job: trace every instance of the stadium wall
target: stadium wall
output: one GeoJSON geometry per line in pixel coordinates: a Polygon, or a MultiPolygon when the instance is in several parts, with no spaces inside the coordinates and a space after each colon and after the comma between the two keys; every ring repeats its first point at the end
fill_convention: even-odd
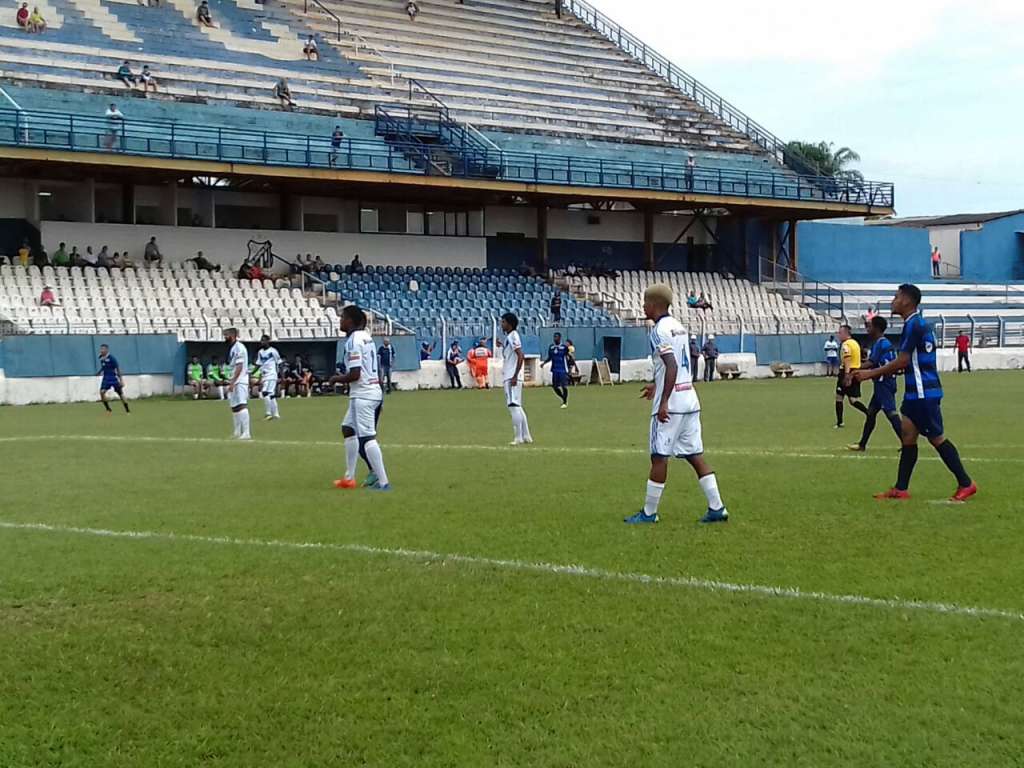
{"type": "Polygon", "coordinates": [[[921,229],[881,226],[866,226],[817,222],[801,222],[798,226],[798,251],[797,270],[808,277],[824,282],[921,282],[931,280],[930,251],[928,232],[921,229]]]}
{"type": "Polygon", "coordinates": [[[1004,282],[1024,280],[1024,213],[984,223],[980,229],[966,229],[960,233],[961,268],[964,279],[973,282],[1004,282]]]}

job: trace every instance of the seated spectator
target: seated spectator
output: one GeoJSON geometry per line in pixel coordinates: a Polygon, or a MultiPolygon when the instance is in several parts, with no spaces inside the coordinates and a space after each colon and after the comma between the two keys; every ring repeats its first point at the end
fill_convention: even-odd
{"type": "Polygon", "coordinates": [[[153,236],[145,247],[144,256],[144,261],[146,266],[162,266],[163,257],[157,244],[155,236],[153,236]]]}
{"type": "Polygon", "coordinates": [[[412,293],[418,293],[420,289],[418,281],[414,277],[409,280],[408,290],[412,293]]]}
{"type": "Polygon", "coordinates": [[[249,280],[253,278],[251,278],[252,266],[248,260],[245,260],[240,267],[238,273],[238,280],[249,280]]]}
{"type": "Polygon", "coordinates": [[[87,246],[85,252],[75,264],[76,266],[85,267],[97,267],[97,258],[94,254],[91,246],[87,246]]]}
{"type": "Polygon", "coordinates": [[[40,247],[39,249],[33,252],[32,263],[33,265],[42,269],[43,267],[50,266],[50,261],[47,253],[44,248],[40,247]]]}
{"type": "Polygon", "coordinates": [[[578,268],[575,262],[570,262],[566,269],[565,273],[567,277],[573,278],[577,276],[579,272],[578,268]]]}
{"type": "Polygon", "coordinates": [[[78,251],[77,246],[73,246],[71,251],[68,255],[69,266],[81,266],[80,262],[81,260],[81,255],[78,251]]]}
{"type": "Polygon", "coordinates": [[[273,87],[273,94],[279,101],[282,109],[286,111],[291,111],[294,107],[294,102],[291,95],[289,86],[286,78],[281,77],[273,87]]]}
{"type": "Polygon", "coordinates": [[[24,239],[18,250],[18,261],[21,267],[29,267],[31,256],[31,248],[27,239],[24,239]]]}
{"type": "Polygon", "coordinates": [[[104,244],[96,258],[95,267],[108,268],[112,265],[112,261],[108,251],[108,247],[104,244]]]}
{"type": "Polygon", "coordinates": [[[141,73],[138,77],[138,82],[142,87],[144,94],[148,94],[150,88],[154,94],[157,93],[157,83],[148,65],[144,65],[141,73]]]}
{"type": "Polygon", "coordinates": [[[57,299],[52,287],[48,284],[44,286],[38,301],[39,306],[46,307],[58,306],[57,299]]]}
{"type": "Polygon", "coordinates": [[[419,12],[419,8],[417,3],[413,0],[408,0],[406,7],[406,11],[411,21],[414,21],[419,12]]]}
{"type": "Polygon", "coordinates": [[[112,259],[112,266],[121,269],[135,269],[135,264],[129,257],[127,251],[126,251],[122,253],[115,253],[112,259]]]}
{"type": "Polygon", "coordinates": [[[24,2],[16,12],[16,21],[18,26],[28,31],[28,26],[30,15],[27,2],[24,2]]]}
{"type": "Polygon", "coordinates": [[[193,356],[187,370],[187,384],[192,388],[193,394],[193,399],[196,400],[205,395],[209,388],[209,381],[205,378],[203,367],[198,356],[193,356]]]}
{"type": "Polygon", "coordinates": [[[353,259],[349,266],[349,270],[348,270],[350,274],[362,274],[365,272],[365,268],[360,259],[359,255],[355,254],[353,259]]]}
{"type": "Polygon", "coordinates": [[[250,270],[250,279],[257,281],[261,281],[268,278],[263,269],[257,264],[252,264],[250,270]]]}
{"type": "Polygon", "coordinates": [[[185,261],[194,263],[197,269],[199,270],[211,272],[220,271],[220,265],[216,265],[206,259],[202,251],[198,251],[196,256],[185,261]]]}
{"type": "Polygon", "coordinates": [[[689,308],[697,308],[698,304],[698,299],[694,290],[691,290],[687,296],[686,303],[689,308]]]}
{"type": "Polygon", "coordinates": [[[713,309],[713,306],[710,302],[705,295],[702,290],[697,300],[697,307],[704,310],[713,309]]]}
{"type": "Polygon", "coordinates": [[[116,76],[119,79],[129,88],[134,88],[138,79],[132,72],[129,61],[125,60],[120,66],[117,71],[116,76]]]}
{"type": "Polygon", "coordinates": [[[47,26],[45,20],[41,14],[38,7],[34,7],[28,21],[27,31],[31,33],[40,33],[44,32],[47,26]]]}
{"type": "Polygon", "coordinates": [[[326,266],[318,253],[311,262],[311,271],[318,273],[325,271],[326,266]]]}
{"type": "Polygon", "coordinates": [[[60,242],[58,249],[54,253],[52,257],[53,265],[56,267],[65,267],[70,266],[71,261],[66,251],[64,242],[60,242]]]}
{"type": "Polygon", "coordinates": [[[291,369],[292,380],[295,386],[296,397],[310,397],[312,390],[312,386],[313,372],[301,356],[297,354],[291,369]]]}
{"type": "Polygon", "coordinates": [[[320,57],[317,43],[313,35],[310,35],[303,48],[303,52],[308,60],[315,60],[319,61],[320,57]]]}
{"type": "Polygon", "coordinates": [[[203,26],[210,27],[214,26],[211,16],[207,0],[202,0],[197,9],[196,18],[199,24],[203,26]]]}

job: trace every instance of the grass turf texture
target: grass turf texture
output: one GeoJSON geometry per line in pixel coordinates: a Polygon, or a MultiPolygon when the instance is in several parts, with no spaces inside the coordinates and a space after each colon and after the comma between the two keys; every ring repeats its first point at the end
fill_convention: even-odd
{"type": "MultiPolygon", "coordinates": [[[[456,559],[180,539],[123,539],[69,532],[0,528],[0,762],[2,766],[750,766],[1015,766],[1024,752],[1024,620],[718,591],[504,567],[456,559]]],[[[672,463],[659,526],[630,528],[620,520],[641,505],[646,474],[647,405],[636,399],[638,387],[575,389],[566,412],[548,389],[525,394],[536,446],[505,448],[512,430],[500,391],[403,393],[387,398],[380,436],[395,490],[389,495],[331,489],[344,464],[338,429],[345,399],[282,400],[283,421],[265,425],[260,402],[252,403],[254,444],[232,444],[226,403],[153,400],[105,417],[99,404],[2,408],[0,521],[415,550],[673,577],[691,577],[883,598],[945,602],[1024,613],[1020,502],[1024,449],[1019,416],[1021,373],[946,375],[946,427],[983,491],[966,506],[940,506],[955,484],[925,444],[908,504],[880,504],[870,498],[895,480],[897,442],[881,418],[866,456],[844,452],[859,436],[862,417],[848,408],[846,430],[833,431],[832,380],[721,382],[701,387],[706,445],[732,516],[728,526],[696,526],[705,504],[687,465],[672,463]]]]}

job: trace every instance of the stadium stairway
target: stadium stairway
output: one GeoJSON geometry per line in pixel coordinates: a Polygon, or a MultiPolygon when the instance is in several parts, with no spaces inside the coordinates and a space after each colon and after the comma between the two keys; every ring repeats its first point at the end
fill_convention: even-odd
{"type": "Polygon", "coordinates": [[[265,332],[277,339],[336,338],[339,320],[333,307],[325,309],[314,299],[306,299],[299,289],[276,288],[273,281],[236,280],[226,274],[196,270],[192,264],[174,265],[164,269],[112,269],[0,266],[0,318],[9,334],[79,334],[174,333],[184,341],[221,341],[223,328],[237,326],[243,340],[258,340],[265,332]],[[60,306],[42,308],[37,302],[45,284],[54,288],[60,306]]]}
{"type": "Polygon", "coordinates": [[[555,279],[578,297],[615,313],[627,324],[639,324],[644,321],[643,292],[654,283],[666,283],[671,286],[675,295],[675,312],[690,329],[701,334],[737,334],[741,333],[768,334],[813,333],[822,331],[832,324],[831,320],[746,280],[727,277],[718,273],[647,271],[623,271],[617,278],[562,275],[555,279]],[[686,298],[691,291],[704,294],[713,308],[706,310],[687,308],[686,298]]]}
{"type": "MultiPolygon", "coordinates": [[[[342,303],[356,303],[409,328],[421,340],[429,342],[440,338],[443,329],[449,338],[490,336],[494,324],[501,314],[511,311],[519,316],[523,332],[534,332],[539,328],[555,325],[550,313],[550,302],[556,289],[539,277],[524,277],[511,270],[451,267],[367,267],[364,274],[346,274],[338,264],[334,272],[321,275],[329,282],[329,290],[339,295],[342,303]]],[[[561,327],[614,327],[620,324],[614,316],[561,290],[562,298],[561,327]]],[[[441,356],[438,348],[434,356],[441,356]]]]}

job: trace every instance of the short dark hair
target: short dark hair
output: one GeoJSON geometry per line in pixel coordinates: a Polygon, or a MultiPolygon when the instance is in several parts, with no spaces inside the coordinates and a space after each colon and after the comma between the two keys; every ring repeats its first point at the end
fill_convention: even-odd
{"type": "Polygon", "coordinates": [[[261,337],[261,341],[270,341],[270,336],[267,334],[263,334],[261,337]]]}
{"type": "Polygon", "coordinates": [[[843,323],[838,327],[842,330],[844,330],[852,335],[852,327],[848,324],[843,323]]]}
{"type": "Polygon", "coordinates": [[[869,325],[878,331],[884,334],[888,326],[887,320],[882,316],[876,314],[870,318],[869,325]]]}
{"type": "Polygon", "coordinates": [[[226,335],[231,335],[238,336],[238,332],[237,328],[230,327],[225,329],[223,333],[226,335]]]}
{"type": "Polygon", "coordinates": [[[922,297],[920,289],[915,284],[905,283],[898,287],[897,292],[902,294],[911,300],[915,307],[920,305],[922,297]]]}
{"type": "Polygon", "coordinates": [[[519,319],[515,314],[511,312],[505,312],[501,317],[502,321],[503,320],[514,330],[518,329],[519,319]]]}
{"type": "Polygon", "coordinates": [[[365,325],[367,321],[366,315],[358,305],[354,304],[346,305],[342,310],[342,315],[348,319],[358,327],[361,327],[365,325]]]}
{"type": "Polygon", "coordinates": [[[106,344],[101,344],[99,347],[99,349],[103,349],[105,348],[109,349],[109,346],[106,344]]]}
{"type": "Polygon", "coordinates": [[[552,337],[556,337],[561,338],[562,334],[559,332],[555,332],[552,337]]]}

